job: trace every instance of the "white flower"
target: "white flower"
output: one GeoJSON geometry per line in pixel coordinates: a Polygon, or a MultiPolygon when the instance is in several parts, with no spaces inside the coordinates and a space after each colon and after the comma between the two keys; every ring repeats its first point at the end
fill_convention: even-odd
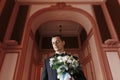
{"type": "Polygon", "coordinates": [[[63,61],[67,61],[69,57],[68,55],[64,56],[63,57],[63,61]]]}
{"type": "Polygon", "coordinates": [[[55,58],[50,58],[50,62],[51,61],[55,60],[55,58]]]}
{"type": "Polygon", "coordinates": [[[51,68],[54,62],[55,58],[50,58],[49,64],[50,62],[50,66],[51,68]]]}
{"type": "Polygon", "coordinates": [[[58,56],[57,58],[59,62],[63,62],[62,56],[58,56]]]}
{"type": "Polygon", "coordinates": [[[60,79],[61,75],[57,75],[57,78],[60,79]]]}
{"type": "Polygon", "coordinates": [[[60,60],[62,59],[62,56],[58,56],[57,59],[60,60]]]}

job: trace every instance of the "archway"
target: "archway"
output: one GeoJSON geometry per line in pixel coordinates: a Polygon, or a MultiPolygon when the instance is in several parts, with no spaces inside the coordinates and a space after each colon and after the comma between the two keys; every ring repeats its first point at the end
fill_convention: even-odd
{"type": "MultiPolygon", "coordinates": [[[[88,36],[89,36],[88,39],[88,43],[89,43],[88,45],[86,41],[87,46],[86,44],[84,47],[83,53],[84,52],[86,48],[95,47],[96,52],[97,51],[96,44],[99,44],[95,42],[95,39],[100,39],[100,38],[96,29],[96,25],[97,26],[94,19],[93,18],[90,14],[85,11],[81,9],[73,8],[73,7],[61,4],[62,6],[62,7],[59,5],[54,6],[43,9],[38,11],[31,16],[28,22],[27,28],[29,28],[27,29],[33,33],[34,36],[37,29],[38,29],[40,25],[46,22],[56,20],[68,20],[76,22],[82,25],[85,30],[86,31],[88,36]]],[[[91,51],[88,55],[86,52],[87,56],[82,62],[84,62],[84,66],[87,66],[84,68],[86,72],[87,68],[88,67],[94,66],[95,67],[94,64],[94,63],[97,63],[99,65],[96,68],[99,67],[99,71],[98,72],[99,74],[93,75],[95,76],[91,75],[89,76],[93,76],[93,80],[94,80],[96,75],[99,76],[100,73],[101,80],[103,78],[102,75],[101,68],[100,68],[101,65],[99,64],[98,63],[99,63],[99,61],[98,52],[94,53],[96,54],[96,57],[91,54],[92,53],[91,51]],[[88,62],[84,61],[85,59],[89,58],[88,62]],[[96,60],[96,62],[94,61],[93,60],[92,58],[94,58],[94,60],[96,60]],[[87,63],[91,64],[88,66],[87,63]]],[[[97,73],[94,68],[93,72],[96,73],[97,73]]],[[[25,34],[28,36],[30,35],[25,34]]],[[[40,70],[39,68],[38,70],[40,70]]],[[[38,73],[40,73],[39,71],[38,73]]],[[[87,72],[86,73],[87,75],[87,72]]]]}

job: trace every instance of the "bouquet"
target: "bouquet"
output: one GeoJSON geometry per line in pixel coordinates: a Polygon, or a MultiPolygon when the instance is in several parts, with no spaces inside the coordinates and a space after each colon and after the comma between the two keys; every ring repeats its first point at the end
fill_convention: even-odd
{"type": "Polygon", "coordinates": [[[50,63],[50,67],[53,69],[56,69],[57,71],[57,78],[61,80],[68,80],[73,77],[71,76],[78,71],[79,70],[77,70],[79,66],[79,63],[78,58],[77,60],[74,56],[70,55],[66,55],[62,56],[57,56],[51,57],[49,63],[50,63]]]}

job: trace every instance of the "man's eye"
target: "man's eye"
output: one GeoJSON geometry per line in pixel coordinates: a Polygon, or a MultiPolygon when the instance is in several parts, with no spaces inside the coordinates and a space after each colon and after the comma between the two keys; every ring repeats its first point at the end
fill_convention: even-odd
{"type": "Polygon", "coordinates": [[[56,43],[59,43],[61,41],[56,41],[56,43]]]}
{"type": "Polygon", "coordinates": [[[55,41],[57,42],[53,42],[52,44],[57,44],[61,42],[59,41],[55,41]]]}

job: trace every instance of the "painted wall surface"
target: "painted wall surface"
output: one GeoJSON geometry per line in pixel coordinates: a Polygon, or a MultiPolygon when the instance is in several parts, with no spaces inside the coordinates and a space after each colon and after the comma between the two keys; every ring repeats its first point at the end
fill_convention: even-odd
{"type": "Polygon", "coordinates": [[[98,55],[97,47],[95,41],[96,43],[95,38],[93,34],[89,41],[91,49],[91,54],[93,61],[93,62],[95,69],[96,79],[99,80],[104,80],[103,77],[101,69],[100,61],[98,55]]]}
{"type": "Polygon", "coordinates": [[[15,71],[16,63],[17,63],[18,53],[7,53],[5,56],[2,67],[0,73],[0,80],[13,80],[14,75],[15,71]]]}
{"type": "Polygon", "coordinates": [[[28,80],[29,75],[29,71],[31,59],[32,51],[33,43],[33,39],[32,41],[31,37],[29,37],[27,49],[26,55],[25,64],[23,75],[23,76],[22,80],[28,80]]]}
{"type": "Polygon", "coordinates": [[[120,60],[119,53],[117,52],[106,52],[106,53],[108,60],[111,71],[113,79],[114,80],[120,80],[120,60]]]}

